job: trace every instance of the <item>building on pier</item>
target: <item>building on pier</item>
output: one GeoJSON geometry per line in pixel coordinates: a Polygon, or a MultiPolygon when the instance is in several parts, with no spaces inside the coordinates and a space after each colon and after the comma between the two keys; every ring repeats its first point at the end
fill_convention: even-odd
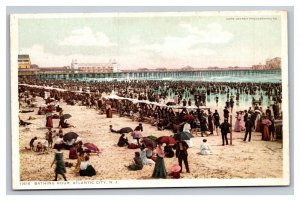
{"type": "Polygon", "coordinates": [[[30,58],[28,54],[21,54],[19,55],[18,56],[18,68],[21,69],[30,69],[31,67],[31,62],[30,58]]]}
{"type": "Polygon", "coordinates": [[[75,73],[79,72],[88,73],[110,73],[119,72],[119,64],[115,61],[117,60],[110,60],[109,62],[105,63],[78,63],[76,59],[74,60],[72,60],[71,67],[75,72],[75,73]]]}

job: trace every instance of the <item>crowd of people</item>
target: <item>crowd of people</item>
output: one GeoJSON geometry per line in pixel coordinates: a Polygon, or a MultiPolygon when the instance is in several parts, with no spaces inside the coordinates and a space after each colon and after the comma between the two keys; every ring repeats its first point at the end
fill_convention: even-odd
{"type": "MultiPolygon", "coordinates": [[[[57,103],[63,101],[71,105],[79,104],[90,108],[94,108],[102,114],[106,113],[108,118],[113,115],[126,116],[134,120],[151,124],[159,130],[170,129],[175,134],[181,132],[188,132],[195,136],[200,132],[201,137],[218,134],[220,129],[223,146],[228,144],[227,134],[231,132],[245,132],[244,141],[251,141],[251,131],[262,132],[262,140],[273,140],[278,139],[280,135],[275,135],[275,121],[281,119],[281,85],[272,83],[240,83],[222,82],[218,83],[208,82],[182,81],[137,81],[87,82],[64,80],[27,79],[20,77],[19,82],[19,98],[20,106],[36,107],[34,97],[39,96],[45,98],[45,105],[39,107],[38,115],[45,115],[47,131],[44,143],[38,142],[36,148],[32,145],[37,138],[31,139],[29,149],[40,152],[52,147],[57,149],[52,166],[56,162],[55,174],[61,174],[64,178],[65,168],[61,151],[66,143],[70,148],[70,158],[78,160],[75,167],[77,173],[82,176],[91,176],[97,174],[89,162],[89,153],[82,152],[82,144],[77,141],[69,144],[62,140],[63,134],[61,129],[73,127],[65,118],[63,110],[57,103]],[[205,107],[206,99],[211,94],[227,94],[227,99],[222,116],[217,109],[213,113],[209,108],[205,107]],[[248,110],[236,111],[236,115],[232,116],[235,100],[237,103],[242,94],[254,95],[261,92],[261,98],[257,101],[253,99],[253,104],[248,110]],[[59,118],[60,133],[53,136],[53,118],[59,118]],[[137,101],[114,98],[108,98],[102,94],[112,94],[112,90],[119,97],[134,99],[137,101]],[[264,110],[260,101],[267,96],[272,102],[264,110]],[[171,104],[179,107],[169,107],[170,104],[159,105],[151,103],[165,103],[172,98],[171,104]],[[229,117],[235,118],[234,126],[229,123],[229,117]],[[189,109],[188,106],[196,106],[189,109]]],[[[136,142],[136,147],[132,145],[123,133],[110,127],[110,132],[121,133],[117,145],[121,147],[125,146],[140,149],[135,155],[131,164],[127,166],[129,170],[142,170],[144,165],[154,165],[152,177],[157,178],[167,178],[167,173],[164,161],[169,144],[163,150],[162,143],[158,143],[156,147],[148,147],[143,142],[143,128],[141,123],[132,131],[132,135],[136,142]]],[[[188,162],[188,148],[193,146],[191,141],[178,140],[171,148],[177,151],[175,155],[178,159],[179,168],[174,168],[177,172],[170,173],[176,178],[181,178],[177,175],[182,171],[182,161],[188,174],[190,172],[188,162]]],[[[200,146],[200,155],[208,155],[212,153],[206,139],[200,146]]],[[[20,123],[26,126],[26,122],[20,119],[20,123]]],[[[215,103],[219,104],[218,97],[215,103]]]]}

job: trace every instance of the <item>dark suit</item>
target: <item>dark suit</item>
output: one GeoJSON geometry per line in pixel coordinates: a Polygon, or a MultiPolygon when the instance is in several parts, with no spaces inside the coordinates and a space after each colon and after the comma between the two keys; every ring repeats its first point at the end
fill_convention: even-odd
{"type": "Polygon", "coordinates": [[[189,168],[188,161],[187,156],[188,158],[188,151],[187,153],[188,146],[186,142],[184,141],[180,141],[175,144],[173,148],[176,149],[176,157],[178,158],[179,166],[181,167],[181,171],[180,171],[181,173],[183,168],[182,166],[182,162],[183,160],[186,170],[186,172],[190,173],[189,172],[189,168]]]}
{"type": "Polygon", "coordinates": [[[222,136],[222,145],[224,145],[226,141],[227,146],[228,144],[227,132],[228,134],[230,131],[231,124],[228,123],[228,122],[224,122],[220,125],[222,136]]]}
{"type": "Polygon", "coordinates": [[[249,135],[249,143],[251,140],[251,133],[253,125],[251,120],[250,119],[246,121],[245,126],[246,129],[245,134],[244,141],[246,141],[248,133],[249,135]]]}

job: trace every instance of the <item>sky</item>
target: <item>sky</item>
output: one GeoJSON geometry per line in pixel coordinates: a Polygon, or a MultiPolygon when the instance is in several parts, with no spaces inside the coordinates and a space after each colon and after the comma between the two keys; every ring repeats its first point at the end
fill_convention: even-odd
{"type": "Polygon", "coordinates": [[[41,67],[70,66],[73,59],[77,59],[78,63],[105,63],[112,59],[116,60],[120,64],[120,69],[143,68],[156,68],[160,67],[173,68],[180,68],[185,66],[200,67],[208,67],[217,66],[222,67],[233,66],[248,67],[260,63],[264,63],[267,58],[281,57],[281,19],[277,16],[270,16],[262,20],[259,15],[243,19],[239,17],[219,16],[207,16],[194,14],[187,16],[120,16],[116,14],[109,16],[62,17],[32,18],[20,18],[18,22],[18,38],[19,54],[29,54],[33,63],[41,67]]]}

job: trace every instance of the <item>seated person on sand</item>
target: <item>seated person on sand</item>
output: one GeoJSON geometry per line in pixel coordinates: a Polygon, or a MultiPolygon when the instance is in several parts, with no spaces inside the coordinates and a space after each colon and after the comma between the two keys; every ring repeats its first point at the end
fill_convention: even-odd
{"type": "Polygon", "coordinates": [[[77,151],[77,144],[75,143],[72,145],[71,146],[69,150],[69,159],[77,159],[78,158],[77,151]]]}
{"type": "Polygon", "coordinates": [[[143,164],[142,160],[140,156],[140,153],[139,152],[135,152],[135,157],[132,159],[134,160],[132,164],[126,167],[128,168],[128,169],[133,171],[140,170],[143,168],[143,164]]]}
{"type": "Polygon", "coordinates": [[[129,143],[128,142],[127,136],[125,139],[125,134],[121,134],[121,135],[117,144],[119,147],[128,146],[129,143]]]}
{"type": "Polygon", "coordinates": [[[89,156],[85,156],[84,159],[85,160],[80,163],[80,170],[79,172],[80,176],[88,176],[90,177],[96,175],[96,172],[92,165],[90,164],[89,160],[89,156]]]}
{"type": "Polygon", "coordinates": [[[38,152],[42,152],[43,150],[43,144],[40,142],[38,142],[36,146],[36,150],[34,151],[38,152]]]}
{"type": "Polygon", "coordinates": [[[78,156],[76,165],[75,166],[75,172],[78,176],[80,173],[80,168],[81,162],[85,160],[85,154],[84,156],[85,152],[82,150],[83,151],[79,152],[79,156],[78,156]]]}
{"type": "Polygon", "coordinates": [[[69,150],[73,145],[76,141],[76,139],[72,138],[74,139],[72,139],[65,141],[64,140],[64,145],[65,149],[69,150]]]}
{"type": "Polygon", "coordinates": [[[62,111],[62,109],[59,105],[59,103],[56,107],[56,112],[58,112],[62,111]]]}
{"type": "MultiPolygon", "coordinates": [[[[30,150],[34,150],[34,141],[37,140],[37,137],[35,137],[31,139],[29,144],[30,148],[30,150]]],[[[26,147],[25,148],[26,150],[26,147]]]]}
{"type": "Polygon", "coordinates": [[[149,158],[147,157],[147,153],[148,147],[147,150],[143,144],[140,148],[141,149],[140,153],[140,157],[142,160],[143,165],[151,165],[156,163],[151,159],[152,155],[152,151],[149,158]]]}
{"type": "Polygon", "coordinates": [[[209,144],[208,144],[206,139],[203,139],[203,142],[200,146],[200,155],[208,155],[212,154],[212,152],[210,148],[209,144]]]}
{"type": "Polygon", "coordinates": [[[47,139],[45,139],[42,145],[43,145],[43,152],[46,152],[48,147],[49,147],[49,144],[47,139]]]}
{"type": "Polygon", "coordinates": [[[67,120],[63,121],[65,122],[60,122],[59,124],[59,128],[61,126],[63,128],[67,128],[74,127],[75,129],[75,126],[68,123],[67,124],[67,120]]]}
{"type": "Polygon", "coordinates": [[[120,130],[114,130],[111,124],[109,127],[111,132],[116,133],[121,133],[120,130]]]}
{"type": "Polygon", "coordinates": [[[34,112],[34,110],[21,110],[20,113],[27,113],[34,112]]]}
{"type": "Polygon", "coordinates": [[[79,141],[77,144],[77,148],[76,146],[77,150],[77,153],[80,153],[84,151],[82,145],[83,145],[82,141],[79,141]]]}
{"type": "Polygon", "coordinates": [[[31,124],[33,123],[22,121],[24,120],[19,119],[19,125],[22,126],[26,126],[31,124]]]}
{"type": "Polygon", "coordinates": [[[39,107],[39,109],[37,113],[37,115],[45,115],[46,113],[44,109],[41,108],[43,107],[39,107]]]}
{"type": "Polygon", "coordinates": [[[164,148],[165,156],[166,158],[170,158],[174,157],[174,152],[171,146],[170,145],[166,145],[164,148]]]}

